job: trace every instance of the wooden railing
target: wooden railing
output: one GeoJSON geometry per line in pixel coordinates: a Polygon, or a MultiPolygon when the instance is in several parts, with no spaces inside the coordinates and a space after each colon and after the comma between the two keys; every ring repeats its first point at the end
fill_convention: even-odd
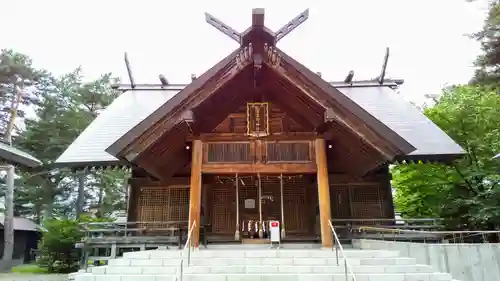
{"type": "Polygon", "coordinates": [[[254,140],[256,141],[220,142],[208,142],[204,143],[204,163],[210,164],[219,163],[299,163],[312,162],[314,159],[314,146],[312,141],[266,141],[254,140]]]}

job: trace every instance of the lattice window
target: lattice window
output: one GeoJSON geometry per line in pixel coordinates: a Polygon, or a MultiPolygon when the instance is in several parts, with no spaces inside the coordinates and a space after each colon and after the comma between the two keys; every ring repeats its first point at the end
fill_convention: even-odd
{"type": "Polygon", "coordinates": [[[234,142],[230,143],[206,143],[206,163],[221,163],[252,162],[251,151],[251,147],[250,143],[246,142],[234,142]]]}
{"type": "Polygon", "coordinates": [[[138,200],[138,221],[145,222],[149,222],[148,227],[165,227],[161,222],[182,221],[187,221],[189,216],[189,187],[184,187],[172,186],[170,187],[145,187],[141,188],[138,200]]]}
{"type": "Polygon", "coordinates": [[[268,142],[266,146],[267,152],[267,162],[294,162],[311,161],[310,150],[310,142],[268,142]]]}
{"type": "Polygon", "coordinates": [[[385,218],[385,213],[384,202],[381,197],[380,192],[380,187],[377,185],[365,185],[361,186],[351,186],[352,201],[351,203],[352,209],[351,211],[354,218],[360,219],[364,219],[385,218]]]}

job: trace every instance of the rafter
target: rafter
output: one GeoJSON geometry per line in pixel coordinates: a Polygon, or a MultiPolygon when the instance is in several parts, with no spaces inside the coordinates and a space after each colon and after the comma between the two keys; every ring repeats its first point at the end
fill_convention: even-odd
{"type": "Polygon", "coordinates": [[[197,132],[210,132],[214,129],[231,113],[231,109],[237,108],[240,105],[244,104],[246,100],[250,97],[250,92],[248,89],[244,89],[240,87],[233,87],[232,89],[240,89],[233,91],[230,89],[220,93],[220,98],[207,102],[204,106],[197,109],[198,114],[203,116],[202,121],[197,124],[197,132]],[[209,108],[213,109],[210,111],[207,109],[209,108]]]}

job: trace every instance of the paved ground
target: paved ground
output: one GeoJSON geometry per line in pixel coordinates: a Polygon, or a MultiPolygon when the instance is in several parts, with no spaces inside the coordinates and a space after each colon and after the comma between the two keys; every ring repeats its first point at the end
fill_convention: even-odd
{"type": "Polygon", "coordinates": [[[68,280],[67,278],[68,274],[20,274],[13,273],[9,274],[0,274],[0,281],[64,281],[68,280]]]}

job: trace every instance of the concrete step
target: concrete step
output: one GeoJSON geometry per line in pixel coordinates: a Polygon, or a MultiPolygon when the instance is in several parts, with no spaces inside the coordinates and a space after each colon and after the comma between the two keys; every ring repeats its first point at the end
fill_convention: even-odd
{"type": "Polygon", "coordinates": [[[388,257],[398,257],[400,253],[396,251],[374,250],[346,250],[342,252],[329,249],[327,250],[308,250],[304,249],[298,250],[288,250],[282,249],[278,250],[266,249],[268,250],[254,249],[252,250],[200,250],[189,252],[186,250],[158,250],[134,252],[125,253],[123,257],[130,259],[138,259],[175,258],[191,256],[191,258],[272,258],[279,257],[287,258],[292,257],[296,258],[305,257],[313,257],[315,258],[343,256],[344,255],[349,258],[388,257]]]}
{"type": "MultiPolygon", "coordinates": [[[[264,273],[256,274],[184,274],[181,281],[312,281],[346,281],[346,274],[268,274],[264,273]]],[[[451,281],[452,277],[448,274],[444,273],[410,273],[406,274],[396,273],[386,273],[382,274],[355,274],[355,281],[451,281]]],[[[110,275],[88,274],[82,274],[75,277],[75,281],[172,281],[179,280],[178,276],[172,275],[156,275],[152,274],[128,275],[110,275]]],[[[353,280],[352,276],[347,276],[349,281],[353,280]]]]}
{"type": "MultiPolygon", "coordinates": [[[[183,267],[183,274],[202,274],[215,273],[219,274],[268,273],[298,274],[309,273],[325,273],[336,274],[345,273],[345,269],[343,265],[337,266],[277,266],[261,265],[259,266],[197,266],[183,267]]],[[[179,273],[180,267],[167,266],[159,267],[149,266],[151,267],[117,267],[99,266],[91,269],[91,273],[96,274],[118,275],[139,274],[164,275],[175,274],[179,273]]],[[[353,272],[357,274],[362,273],[366,274],[371,273],[430,273],[434,272],[430,266],[424,265],[386,265],[384,266],[353,266],[353,272]]]]}
{"type": "MultiPolygon", "coordinates": [[[[215,249],[223,250],[234,249],[268,249],[270,245],[246,244],[235,244],[231,245],[225,244],[210,244],[206,247],[210,250],[215,249]]],[[[321,249],[322,245],[318,243],[317,244],[311,243],[285,243],[280,245],[280,249],[321,249]]],[[[352,248],[352,244],[341,244],[345,249],[352,248]]],[[[206,249],[203,247],[202,245],[202,249],[206,249]]]]}
{"type": "MultiPolygon", "coordinates": [[[[211,266],[234,265],[310,265],[314,266],[325,265],[337,265],[337,258],[333,257],[326,258],[320,257],[295,258],[276,257],[272,258],[192,258],[189,265],[196,266],[211,266]]],[[[109,260],[108,264],[111,268],[112,266],[125,267],[170,266],[179,266],[181,259],[179,258],[170,258],[164,259],[160,258],[148,259],[137,259],[123,258],[121,259],[109,260]]],[[[413,258],[393,257],[381,258],[371,258],[348,258],[348,263],[353,266],[358,265],[411,265],[416,264],[416,260],[413,258]]],[[[339,264],[343,264],[344,260],[340,258],[338,259],[339,264]]],[[[183,258],[185,265],[187,265],[187,259],[183,258]]]]}

